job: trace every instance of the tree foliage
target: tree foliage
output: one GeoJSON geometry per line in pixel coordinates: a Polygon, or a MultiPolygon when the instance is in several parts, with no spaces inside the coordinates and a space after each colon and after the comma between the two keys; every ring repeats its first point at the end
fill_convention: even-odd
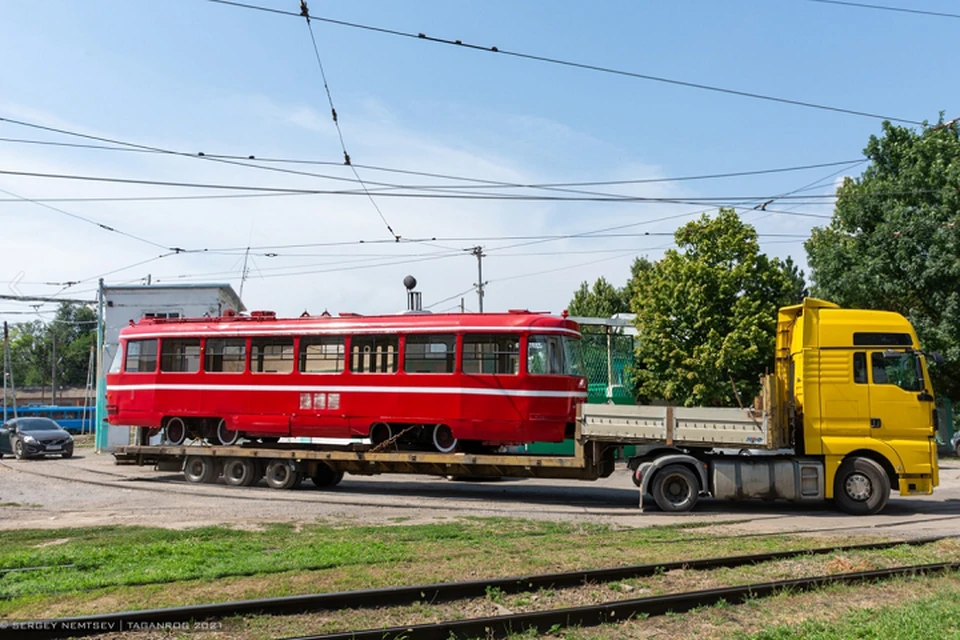
{"type": "Polygon", "coordinates": [[[569,313],[574,316],[608,318],[615,314],[629,311],[629,298],[625,289],[619,289],[608,282],[603,276],[597,279],[592,288],[586,281],[582,282],[568,306],[569,313]]]}
{"type": "Polygon", "coordinates": [[[734,210],[722,209],[713,219],[705,215],[677,230],[675,238],[678,249],[667,251],[663,259],[636,270],[629,286],[639,334],[634,373],[637,397],[644,401],[662,399],[677,405],[737,406],[732,379],[744,404],[748,404],[759,389],[759,377],[773,367],[777,308],[797,302],[803,290],[803,275],[791,262],[786,264],[761,253],[755,229],[741,221],[734,210]]]}
{"type": "Polygon", "coordinates": [[[56,341],[57,385],[83,385],[86,380],[91,348],[96,343],[96,312],[87,307],[63,303],[58,309],[53,320],[47,324],[40,320],[15,324],[10,327],[11,362],[16,386],[45,386],[51,383],[52,372],[53,345],[56,341]]]}
{"type": "Polygon", "coordinates": [[[916,130],[884,123],[882,136],[872,136],[864,152],[870,163],[860,178],[846,180],[838,191],[838,201],[830,224],[814,230],[806,245],[815,295],[845,306],[893,310],[905,315],[915,326],[923,348],[943,352],[948,363],[931,371],[938,391],[954,398],[960,393],[960,139],[956,122],[916,130]]]}

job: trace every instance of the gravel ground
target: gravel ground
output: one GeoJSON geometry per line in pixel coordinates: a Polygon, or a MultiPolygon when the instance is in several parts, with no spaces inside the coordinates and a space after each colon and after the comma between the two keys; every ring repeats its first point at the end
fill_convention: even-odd
{"type": "Polygon", "coordinates": [[[649,503],[643,513],[637,508],[637,493],[625,468],[618,469],[611,477],[594,482],[551,480],[506,480],[494,482],[454,482],[439,478],[405,475],[347,476],[335,490],[317,491],[309,480],[296,490],[283,492],[261,486],[244,488],[186,483],[179,473],[156,471],[149,467],[116,466],[110,454],[97,455],[87,448],[72,459],[0,460],[0,529],[81,527],[123,524],[179,528],[212,524],[253,525],[265,522],[311,522],[320,520],[358,524],[435,522],[460,517],[511,517],[605,523],[628,528],[674,524],[710,524],[727,532],[760,533],[786,532],[865,533],[911,536],[954,535],[960,523],[960,464],[955,457],[941,460],[941,485],[932,496],[906,498],[894,494],[884,514],[855,518],[833,511],[829,504],[797,505],[786,503],[702,501],[692,514],[663,514],[649,503]]]}

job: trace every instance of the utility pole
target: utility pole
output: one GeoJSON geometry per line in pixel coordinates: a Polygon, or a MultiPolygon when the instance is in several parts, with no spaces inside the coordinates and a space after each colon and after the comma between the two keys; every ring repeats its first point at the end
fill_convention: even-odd
{"type": "Polygon", "coordinates": [[[108,447],[108,438],[106,418],[105,379],[103,356],[105,337],[104,333],[105,313],[105,303],[104,282],[100,277],[98,285],[97,308],[97,349],[95,361],[96,365],[96,402],[94,431],[95,435],[95,451],[99,453],[108,447]]]}
{"type": "Polygon", "coordinates": [[[483,304],[484,290],[485,283],[483,279],[482,272],[482,258],[485,257],[481,246],[476,246],[468,250],[478,259],[478,281],[475,285],[477,289],[479,312],[483,314],[484,308],[483,304]]]}
{"type": "Polygon", "coordinates": [[[52,346],[51,363],[51,406],[56,406],[56,395],[57,373],[56,337],[56,333],[53,329],[53,323],[50,324],[52,346]]]}
{"type": "MultiPolygon", "coordinates": [[[[246,280],[248,276],[248,260],[250,251],[250,247],[248,246],[245,252],[244,257],[240,287],[239,294],[240,299],[242,300],[244,285],[246,280]]],[[[251,233],[252,235],[252,228],[251,233]]]]}
{"type": "Polygon", "coordinates": [[[6,392],[6,382],[7,376],[9,376],[12,401],[13,417],[16,418],[18,417],[14,375],[13,370],[11,356],[9,346],[9,337],[8,324],[4,320],[4,420],[6,420],[7,413],[6,392]]]}

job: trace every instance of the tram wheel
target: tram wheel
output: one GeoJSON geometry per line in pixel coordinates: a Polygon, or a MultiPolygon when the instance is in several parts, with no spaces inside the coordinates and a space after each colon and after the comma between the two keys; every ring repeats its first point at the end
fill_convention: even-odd
{"type": "Polygon", "coordinates": [[[434,447],[441,453],[450,453],[456,450],[459,443],[458,439],[454,435],[450,427],[441,423],[433,427],[432,438],[434,447]]]}
{"type": "Polygon", "coordinates": [[[255,460],[250,458],[230,458],[224,463],[223,470],[223,475],[226,484],[233,486],[250,486],[256,483],[260,478],[257,465],[255,460]]]}
{"type": "Polygon", "coordinates": [[[164,428],[165,437],[169,444],[177,446],[182,444],[186,440],[187,434],[186,426],[182,418],[174,417],[168,420],[164,428]]]}
{"type": "Polygon", "coordinates": [[[216,462],[212,456],[188,456],[184,462],[183,473],[186,480],[193,483],[210,483],[215,482],[218,476],[216,462]]]}
{"type": "Polygon", "coordinates": [[[377,446],[390,439],[393,435],[390,425],[385,423],[376,423],[370,427],[370,438],[372,446],[377,446]]]}
{"type": "Polygon", "coordinates": [[[275,489],[286,490],[296,487],[300,482],[302,478],[300,472],[292,461],[284,460],[271,460],[267,465],[264,476],[268,486],[275,489]]]}
{"type": "Polygon", "coordinates": [[[229,429],[224,419],[221,419],[218,424],[216,431],[216,438],[220,444],[227,446],[234,445],[238,443],[241,437],[241,432],[229,429]]]}

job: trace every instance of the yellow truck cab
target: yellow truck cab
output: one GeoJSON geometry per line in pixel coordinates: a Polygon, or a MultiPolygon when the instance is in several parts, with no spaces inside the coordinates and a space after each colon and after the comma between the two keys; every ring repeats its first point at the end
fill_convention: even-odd
{"type": "Polygon", "coordinates": [[[901,314],[872,310],[841,309],[837,305],[808,297],[802,304],[781,309],[778,316],[777,360],[778,420],[782,420],[796,455],[823,459],[825,498],[832,498],[842,510],[858,514],[876,513],[885,506],[892,486],[898,488],[901,495],[930,494],[939,483],[935,436],[936,410],[926,362],[913,327],[901,314]]]}

